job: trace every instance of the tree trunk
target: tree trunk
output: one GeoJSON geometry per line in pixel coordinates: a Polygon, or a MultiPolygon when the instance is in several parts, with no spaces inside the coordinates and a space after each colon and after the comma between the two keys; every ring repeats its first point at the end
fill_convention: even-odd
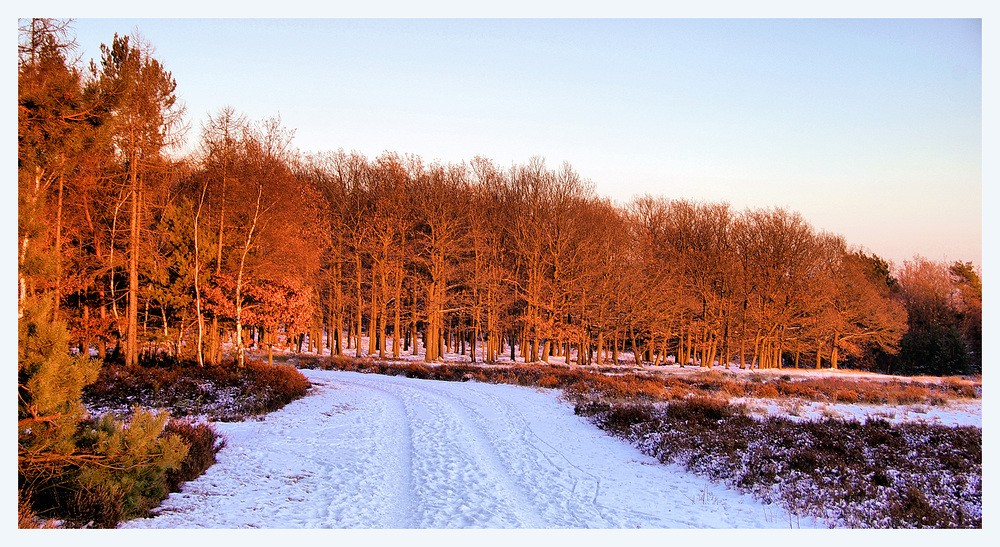
{"type": "Polygon", "coordinates": [[[258,192],[256,200],[256,208],[246,238],[240,260],[237,277],[235,301],[236,305],[236,341],[237,365],[240,369],[244,367],[244,348],[242,320],[242,296],[243,278],[246,258],[249,252],[253,235],[260,215],[263,187],[258,184],[258,192]]]}
{"type": "Polygon", "coordinates": [[[838,349],[839,333],[834,335],[832,342],[831,359],[831,369],[838,369],[838,363],[839,353],[838,349]]]}
{"type": "Polygon", "coordinates": [[[355,252],[356,280],[357,304],[356,308],[355,339],[356,357],[361,358],[361,345],[362,313],[363,307],[362,284],[362,278],[361,255],[359,252],[355,252]]]}
{"type": "Polygon", "coordinates": [[[61,172],[58,178],[58,189],[56,219],[55,248],[55,267],[56,267],[54,292],[55,296],[53,304],[53,319],[58,320],[61,301],[62,287],[62,220],[64,177],[61,172]]]}
{"type": "Polygon", "coordinates": [[[480,317],[481,311],[478,307],[474,308],[473,314],[472,329],[470,343],[470,358],[472,363],[477,363],[477,358],[476,354],[478,338],[479,338],[481,325],[480,324],[480,317]]]}
{"type": "Polygon", "coordinates": [[[634,330],[630,328],[629,332],[632,346],[632,350],[634,357],[634,361],[636,366],[640,366],[642,364],[640,351],[639,350],[634,330]]]}
{"type": "Polygon", "coordinates": [[[376,291],[376,272],[374,266],[372,269],[371,283],[372,293],[371,297],[368,332],[369,340],[368,355],[374,355],[377,348],[377,316],[378,313],[376,291]]]}
{"type": "Polygon", "coordinates": [[[412,347],[412,355],[416,356],[419,355],[417,324],[417,313],[416,284],[416,280],[411,280],[411,286],[410,290],[411,300],[411,325],[412,347]]]}
{"type": "MultiPolygon", "coordinates": [[[[105,337],[101,336],[98,341],[98,356],[102,361],[106,359],[106,355],[107,347],[105,337]]],[[[101,297],[100,314],[101,320],[102,318],[102,325],[106,319],[106,308],[104,304],[103,295],[103,291],[100,292],[101,297]]]]}
{"type": "Polygon", "coordinates": [[[139,184],[134,157],[130,165],[130,190],[131,196],[129,254],[129,282],[127,320],[127,331],[125,361],[127,367],[133,367],[137,362],[138,298],[137,300],[138,284],[139,221],[139,184]]]}
{"type": "Polygon", "coordinates": [[[402,281],[403,277],[401,272],[397,272],[396,277],[395,289],[394,310],[393,339],[393,356],[396,360],[400,358],[401,348],[401,311],[402,281]]]}

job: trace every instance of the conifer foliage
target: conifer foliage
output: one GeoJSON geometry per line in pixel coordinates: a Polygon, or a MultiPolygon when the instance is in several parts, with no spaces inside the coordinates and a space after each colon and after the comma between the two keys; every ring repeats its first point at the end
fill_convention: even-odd
{"type": "MultiPolygon", "coordinates": [[[[163,436],[167,415],[137,409],[126,423],[108,416],[91,422],[81,402],[82,389],[96,379],[102,363],[86,354],[70,354],[71,335],[58,307],[65,288],[63,226],[64,192],[80,178],[82,161],[79,142],[99,138],[89,118],[99,105],[85,102],[85,87],[77,72],[66,66],[66,54],[71,46],[65,25],[44,19],[22,22],[19,49],[19,81],[18,380],[18,459],[19,513],[46,518],[55,515],[95,526],[115,526],[120,519],[140,515],[165,497],[164,473],[179,466],[187,454],[187,446],[178,436],[163,436]]],[[[18,520],[21,526],[34,526],[32,517],[18,520]]]]}

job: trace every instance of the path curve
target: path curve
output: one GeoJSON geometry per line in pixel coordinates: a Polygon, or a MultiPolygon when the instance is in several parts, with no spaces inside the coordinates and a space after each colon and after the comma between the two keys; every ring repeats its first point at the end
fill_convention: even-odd
{"type": "Polygon", "coordinates": [[[441,382],[345,372],[303,370],[314,386],[309,395],[258,421],[214,424],[228,438],[215,466],[164,501],[154,518],[128,521],[121,528],[702,528],[815,527],[816,522],[788,522],[786,513],[670,465],[662,465],[583,420],[553,391],[505,385],[441,382]]]}

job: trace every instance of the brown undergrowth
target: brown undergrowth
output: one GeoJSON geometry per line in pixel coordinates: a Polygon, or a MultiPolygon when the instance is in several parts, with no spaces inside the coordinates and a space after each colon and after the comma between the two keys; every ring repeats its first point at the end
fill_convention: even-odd
{"type": "Polygon", "coordinates": [[[102,368],[97,381],[84,389],[83,398],[88,407],[118,414],[126,413],[132,406],[167,409],[174,417],[201,415],[216,421],[236,421],[274,411],[305,394],[311,383],[292,366],[280,364],[269,365],[265,362],[248,359],[242,369],[230,361],[219,365],[199,367],[196,363],[188,361],[160,363],[154,366],[126,367],[120,364],[108,363],[102,368]]]}
{"type": "Polygon", "coordinates": [[[560,365],[527,364],[482,365],[450,363],[430,365],[424,363],[335,356],[328,357],[298,356],[288,362],[300,367],[350,371],[450,381],[463,380],[565,389],[571,394],[597,394],[614,400],[645,401],[668,401],[697,396],[728,399],[734,397],[773,398],[796,398],[817,402],[873,404],[915,404],[940,405],[952,399],[975,399],[981,397],[981,379],[948,378],[933,382],[887,379],[841,378],[836,377],[798,378],[788,375],[710,371],[680,375],[656,374],[603,367],[585,368],[560,365]]]}
{"type": "Polygon", "coordinates": [[[792,516],[817,516],[832,525],[860,528],[982,528],[982,437],[981,428],[944,426],[917,422],[894,424],[879,419],[863,421],[828,419],[799,422],[775,415],[761,420],[747,415],[741,408],[721,399],[694,397],[670,403],[664,410],[647,405],[613,405],[595,402],[578,402],[575,412],[588,417],[603,429],[630,442],[661,461],[679,463],[690,470],[724,482],[767,502],[780,505],[792,516]]]}

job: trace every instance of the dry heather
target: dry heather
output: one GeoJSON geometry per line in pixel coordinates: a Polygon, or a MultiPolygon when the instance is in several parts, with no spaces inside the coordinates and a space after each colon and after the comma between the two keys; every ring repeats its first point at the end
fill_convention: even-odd
{"type": "Polygon", "coordinates": [[[83,396],[85,404],[97,413],[111,412],[120,415],[128,413],[133,406],[168,409],[173,417],[203,415],[215,421],[235,421],[271,412],[304,395],[310,386],[308,380],[291,365],[271,365],[250,359],[242,369],[229,362],[215,366],[200,367],[194,362],[165,363],[159,366],[138,366],[129,368],[119,364],[108,363],[102,369],[97,381],[85,388],[83,396]]]}
{"type": "Polygon", "coordinates": [[[299,367],[349,371],[452,381],[476,380],[482,382],[565,389],[572,395],[591,395],[619,401],[670,401],[695,396],[709,396],[725,399],[734,397],[777,398],[797,398],[814,402],[877,404],[916,404],[939,405],[951,399],[973,399],[981,397],[981,380],[958,378],[921,382],[908,380],[823,377],[814,378],[752,373],[736,373],[713,371],[681,375],[647,373],[609,367],[569,367],[564,365],[520,364],[491,365],[449,364],[431,365],[420,363],[333,356],[329,357],[296,357],[288,362],[299,367]]]}
{"type": "Polygon", "coordinates": [[[870,528],[982,528],[982,436],[980,428],[943,426],[921,423],[891,424],[883,420],[849,421],[834,419],[798,422],[783,417],[753,418],[721,399],[694,397],[659,409],[646,405],[612,405],[584,402],[577,405],[577,413],[587,416],[604,429],[665,462],[675,462],[765,500],[782,505],[793,516],[812,515],[839,526],[870,528]]]}

